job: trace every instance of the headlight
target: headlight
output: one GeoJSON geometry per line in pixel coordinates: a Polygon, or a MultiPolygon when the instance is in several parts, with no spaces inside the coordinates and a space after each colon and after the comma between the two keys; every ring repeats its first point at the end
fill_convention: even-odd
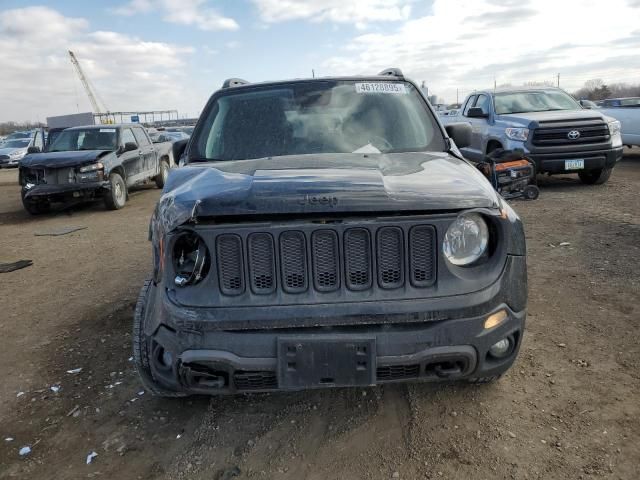
{"type": "Polygon", "coordinates": [[[22,150],[17,150],[10,153],[9,156],[12,159],[18,159],[22,158],[26,155],[26,151],[22,150]]]}
{"type": "Polygon", "coordinates": [[[612,147],[622,147],[621,125],[621,121],[615,120],[608,123],[608,125],[611,137],[612,147]]]}
{"type": "Polygon", "coordinates": [[[523,141],[527,141],[529,133],[529,129],[525,128],[506,128],[505,133],[508,138],[514,140],[523,141]]]}
{"type": "Polygon", "coordinates": [[[80,173],[93,172],[91,171],[101,170],[105,167],[104,166],[101,162],[97,162],[97,163],[92,164],[81,167],[79,170],[80,173]]]}
{"type": "Polygon", "coordinates": [[[480,214],[473,213],[459,215],[453,223],[448,228],[443,241],[443,251],[446,257],[452,265],[462,266],[469,265],[481,257],[487,248],[489,236],[487,224],[480,214]]]}
{"type": "Polygon", "coordinates": [[[179,287],[184,287],[188,285],[196,284],[206,276],[210,267],[210,258],[208,250],[203,239],[193,232],[189,232],[181,235],[176,241],[174,245],[173,252],[174,267],[176,272],[176,276],[174,280],[175,285],[179,287]]]}

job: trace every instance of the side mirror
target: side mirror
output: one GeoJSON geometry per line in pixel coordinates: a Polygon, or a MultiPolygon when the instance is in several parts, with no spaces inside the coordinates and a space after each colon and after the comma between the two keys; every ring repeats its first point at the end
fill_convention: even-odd
{"type": "Polygon", "coordinates": [[[472,130],[471,126],[467,123],[453,123],[446,126],[445,125],[445,129],[450,138],[453,140],[458,148],[463,148],[468,147],[471,143],[471,138],[472,130]]]}
{"type": "Polygon", "coordinates": [[[138,149],[138,147],[136,143],[132,142],[126,142],[123,149],[123,153],[133,151],[138,149]]]}
{"type": "Polygon", "coordinates": [[[38,153],[42,152],[41,151],[40,147],[34,146],[29,146],[27,150],[27,154],[38,153]]]}
{"type": "Polygon", "coordinates": [[[466,116],[470,118],[486,118],[489,116],[488,113],[484,112],[481,107],[471,107],[467,112],[466,116]]]}

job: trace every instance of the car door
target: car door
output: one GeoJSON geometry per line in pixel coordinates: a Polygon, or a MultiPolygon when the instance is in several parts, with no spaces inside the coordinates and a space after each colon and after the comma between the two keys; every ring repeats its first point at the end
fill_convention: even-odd
{"type": "Polygon", "coordinates": [[[153,177],[158,173],[156,157],[156,152],[154,147],[146,132],[141,127],[134,127],[133,131],[140,149],[142,159],[141,166],[141,172],[145,179],[153,177]]]}
{"type": "Polygon", "coordinates": [[[121,128],[121,147],[125,148],[125,144],[132,143],[136,145],[136,149],[129,151],[125,151],[119,156],[126,173],[126,182],[129,187],[139,181],[141,170],[141,165],[143,161],[138,143],[133,133],[131,128],[121,128]]]}

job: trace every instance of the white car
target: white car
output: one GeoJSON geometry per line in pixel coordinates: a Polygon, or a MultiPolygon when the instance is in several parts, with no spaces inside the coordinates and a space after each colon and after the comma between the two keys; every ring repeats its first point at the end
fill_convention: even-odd
{"type": "Polygon", "coordinates": [[[624,145],[630,146],[640,146],[640,98],[631,98],[609,99],[604,101],[602,107],[598,109],[603,113],[620,121],[621,125],[622,141],[624,145]]]}
{"type": "Polygon", "coordinates": [[[28,148],[32,146],[33,138],[23,138],[21,139],[13,139],[5,141],[0,147],[0,168],[7,167],[17,167],[20,161],[27,153],[28,148]]]}

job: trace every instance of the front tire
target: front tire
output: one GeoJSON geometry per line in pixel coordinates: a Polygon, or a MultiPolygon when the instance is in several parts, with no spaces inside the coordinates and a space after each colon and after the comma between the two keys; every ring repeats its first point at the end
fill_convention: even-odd
{"type": "Polygon", "coordinates": [[[606,183],[610,177],[613,170],[613,167],[587,171],[582,171],[578,173],[580,179],[584,184],[591,185],[600,185],[606,183]]]}
{"type": "Polygon", "coordinates": [[[160,172],[155,178],[155,182],[158,188],[161,189],[163,188],[166,182],[169,172],[170,168],[169,163],[165,160],[161,160],[160,165],[160,172]]]}
{"type": "Polygon", "coordinates": [[[22,191],[21,197],[24,209],[31,215],[38,215],[49,212],[51,206],[49,200],[38,200],[26,199],[22,191]]]}
{"type": "Polygon", "coordinates": [[[115,172],[110,174],[109,179],[111,188],[105,193],[104,200],[106,208],[110,210],[117,210],[123,208],[126,202],[127,194],[126,185],[121,175],[115,172]]]}
{"type": "Polygon", "coordinates": [[[151,355],[149,339],[145,333],[145,325],[146,319],[145,314],[149,293],[151,286],[151,280],[146,280],[142,288],[137,301],[134,314],[133,327],[133,355],[134,365],[143,386],[146,390],[157,396],[178,398],[187,396],[187,393],[168,390],[164,388],[154,379],[150,364],[150,357],[151,355]]]}

